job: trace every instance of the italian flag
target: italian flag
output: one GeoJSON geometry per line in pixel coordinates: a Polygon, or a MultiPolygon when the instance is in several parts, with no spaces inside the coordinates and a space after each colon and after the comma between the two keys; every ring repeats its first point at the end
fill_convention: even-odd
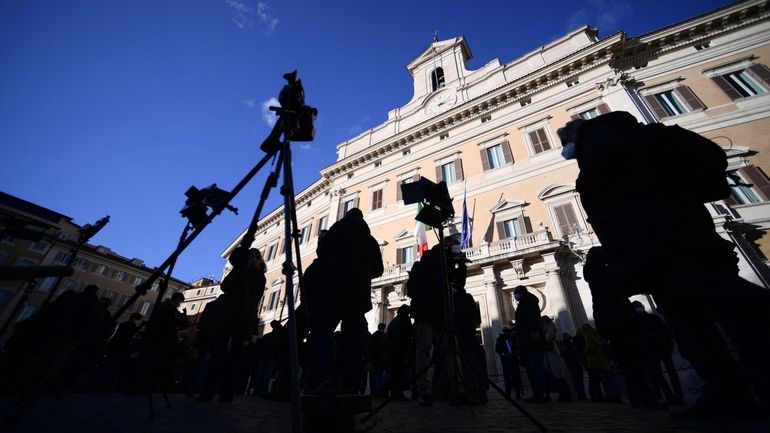
{"type": "MultiPolygon", "coordinates": [[[[423,223],[417,220],[416,226],[414,231],[414,235],[417,241],[418,256],[421,257],[425,251],[429,250],[428,246],[426,228],[430,228],[423,223]]],[[[418,203],[417,210],[417,215],[421,211],[423,207],[421,203],[418,203]]]]}

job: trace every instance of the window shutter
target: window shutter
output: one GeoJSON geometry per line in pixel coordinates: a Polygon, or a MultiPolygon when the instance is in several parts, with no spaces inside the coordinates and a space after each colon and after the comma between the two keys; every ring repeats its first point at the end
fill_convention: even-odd
{"type": "Polygon", "coordinates": [[[531,233],[533,232],[531,222],[529,217],[525,216],[523,217],[524,225],[524,233],[531,233]]]}
{"type": "Polygon", "coordinates": [[[501,143],[501,146],[503,154],[506,164],[512,164],[513,162],[510,146],[508,141],[506,140],[501,143]]]}
{"type": "Polygon", "coordinates": [[[533,150],[535,154],[542,152],[542,147],[540,144],[539,138],[536,132],[537,131],[534,131],[529,133],[530,140],[532,144],[533,150]]]}
{"type": "Polygon", "coordinates": [[[309,240],[312,232],[312,225],[313,227],[312,220],[307,226],[307,232],[306,230],[307,235],[306,237],[306,241],[309,240]]]}
{"type": "Polygon", "coordinates": [[[400,180],[399,180],[397,185],[398,185],[396,189],[397,191],[397,201],[401,200],[402,198],[402,192],[401,188],[402,184],[400,180]]]}
{"type": "Polygon", "coordinates": [[[581,116],[578,114],[574,114],[570,116],[570,119],[573,120],[581,119],[581,116]]]}
{"type": "Polygon", "coordinates": [[[438,183],[442,181],[443,180],[442,165],[440,164],[436,166],[436,183],[438,183]]]}
{"type": "Polygon", "coordinates": [[[571,203],[566,204],[554,207],[554,212],[556,216],[560,232],[562,236],[571,233],[573,224],[577,224],[577,219],[571,203]]]}
{"type": "Polygon", "coordinates": [[[396,264],[399,265],[403,263],[403,249],[399,248],[397,250],[396,264]]]}
{"type": "Polygon", "coordinates": [[[675,90],[682,98],[691,111],[697,110],[705,108],[705,105],[701,103],[701,102],[691,90],[688,86],[678,86],[675,90]]]}
{"type": "Polygon", "coordinates": [[[658,120],[663,119],[669,116],[668,115],[654,95],[646,95],[644,97],[647,102],[647,105],[651,108],[658,120]]]}
{"type": "Polygon", "coordinates": [[[490,168],[490,166],[486,148],[482,148],[480,151],[482,164],[483,168],[484,171],[488,171],[490,168]]]}
{"type": "Polygon", "coordinates": [[[601,103],[596,107],[597,111],[599,114],[600,115],[606,114],[611,112],[607,104],[603,103],[601,103]]]}
{"type": "Polygon", "coordinates": [[[345,203],[344,198],[342,201],[341,199],[338,206],[337,221],[339,221],[344,215],[344,211],[345,203]]]}
{"type": "Polygon", "coordinates": [[[720,76],[716,76],[711,78],[720,88],[724,92],[732,99],[737,99],[742,97],[740,93],[732,87],[732,86],[724,77],[720,76]]]}
{"type": "Polygon", "coordinates": [[[353,208],[358,208],[359,206],[359,197],[357,197],[354,199],[353,208]]]}
{"type": "Polygon", "coordinates": [[[457,180],[463,180],[464,178],[464,172],[463,174],[461,159],[457,158],[454,162],[455,171],[457,180]]]}
{"type": "Polygon", "coordinates": [[[766,87],[770,87],[770,70],[765,65],[761,64],[755,64],[748,67],[747,70],[751,76],[761,81],[766,87]]]}
{"type": "Polygon", "coordinates": [[[761,199],[765,201],[770,199],[770,181],[764,173],[758,168],[752,165],[750,165],[739,168],[739,172],[747,177],[754,186],[754,191],[757,192],[761,199]]]}
{"type": "Polygon", "coordinates": [[[496,223],[499,239],[502,240],[507,238],[507,236],[505,232],[504,222],[496,222],[496,223]]]}

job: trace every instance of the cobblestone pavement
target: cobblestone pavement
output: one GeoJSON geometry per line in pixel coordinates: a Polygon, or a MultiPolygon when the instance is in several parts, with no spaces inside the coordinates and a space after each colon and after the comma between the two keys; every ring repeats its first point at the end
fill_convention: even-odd
{"type": "MultiPolygon", "coordinates": [[[[272,433],[291,432],[290,404],[270,401],[255,397],[238,396],[233,403],[202,403],[178,394],[170,396],[172,407],[167,410],[161,395],[155,395],[156,418],[149,420],[147,397],[116,394],[69,394],[58,397],[46,395],[32,405],[19,421],[12,426],[0,425],[0,431],[31,433],[75,433],[228,432],[272,433]]],[[[433,407],[418,407],[415,402],[392,402],[367,424],[357,424],[358,431],[368,431],[373,433],[440,432],[537,432],[536,428],[515,408],[495,393],[487,405],[474,407],[454,407],[445,403],[438,403],[433,407]]],[[[550,403],[539,405],[523,405],[552,432],[686,432],[670,423],[667,411],[658,411],[634,409],[624,404],[601,404],[582,402],[550,403]]],[[[0,396],[0,407],[4,419],[14,399],[0,396]]],[[[375,405],[383,400],[374,400],[375,405]]]]}

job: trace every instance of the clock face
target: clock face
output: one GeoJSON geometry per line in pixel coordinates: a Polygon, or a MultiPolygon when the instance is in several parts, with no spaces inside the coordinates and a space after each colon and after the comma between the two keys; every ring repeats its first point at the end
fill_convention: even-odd
{"type": "Polygon", "coordinates": [[[453,107],[456,101],[456,95],[452,93],[443,93],[434,97],[429,101],[425,110],[426,114],[431,115],[435,115],[445,111],[453,107]]]}

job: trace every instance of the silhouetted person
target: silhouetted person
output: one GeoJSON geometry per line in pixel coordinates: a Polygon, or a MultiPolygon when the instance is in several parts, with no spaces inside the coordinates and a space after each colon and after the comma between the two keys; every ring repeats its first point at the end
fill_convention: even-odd
{"type": "Polygon", "coordinates": [[[460,277],[456,278],[453,285],[454,293],[454,323],[459,346],[458,348],[461,356],[462,379],[465,385],[465,396],[455,403],[468,403],[473,404],[477,403],[486,404],[488,400],[487,393],[488,385],[482,362],[484,361],[480,355],[480,342],[476,334],[476,330],[481,327],[481,317],[479,308],[473,296],[464,289],[467,270],[465,263],[460,262],[455,265],[459,267],[456,272],[460,277]]]}
{"type": "Polygon", "coordinates": [[[213,326],[215,330],[211,346],[211,360],[206,376],[203,392],[199,399],[203,401],[210,401],[217,389],[217,381],[219,385],[219,402],[232,402],[240,361],[240,355],[244,342],[254,334],[258,315],[258,305],[265,288],[266,278],[266,266],[259,251],[253,248],[239,247],[231,254],[229,261],[233,268],[220,285],[224,298],[216,308],[216,314],[213,326]]]}
{"type": "Polygon", "coordinates": [[[451,381],[448,391],[450,399],[463,392],[462,385],[456,378],[456,369],[460,367],[459,353],[444,312],[448,307],[448,296],[453,296],[446,291],[453,288],[445,288],[445,278],[456,287],[465,286],[465,273],[455,268],[457,261],[452,258],[459,254],[459,244],[454,238],[445,238],[444,245],[438,244],[422,254],[420,261],[413,263],[407,283],[408,295],[411,299],[410,305],[414,324],[416,350],[415,361],[416,384],[419,395],[420,406],[432,406],[432,399],[437,396],[438,384],[434,382],[428,371],[432,359],[437,363],[435,371],[451,381]],[[443,247],[448,262],[445,269],[441,262],[443,247]],[[432,355],[434,348],[434,341],[438,353],[432,355]],[[462,279],[462,281],[452,283],[457,279],[462,279]]]}
{"type": "Polygon", "coordinates": [[[519,362],[516,344],[511,334],[511,328],[504,327],[501,334],[498,335],[495,345],[495,352],[499,355],[502,366],[506,397],[512,397],[512,390],[515,390],[515,399],[522,399],[522,390],[521,377],[519,371],[519,362]]]}
{"type": "Polygon", "coordinates": [[[337,375],[333,367],[338,364],[342,388],[356,391],[364,374],[363,351],[368,331],[364,314],[371,309],[371,279],[381,276],[384,269],[380,249],[359,209],[353,208],[331,227],[324,240],[317,249],[319,263],[312,296],[328,296],[325,309],[311,313],[311,331],[315,358],[319,365],[318,377],[319,387],[336,388],[337,375]],[[340,343],[335,354],[331,338],[333,331],[341,321],[340,343]]]}
{"type": "Polygon", "coordinates": [[[544,384],[545,379],[543,346],[544,342],[543,329],[541,323],[539,301],[535,295],[529,292],[525,286],[515,286],[514,291],[514,298],[518,303],[515,313],[515,323],[517,328],[519,345],[524,363],[533,393],[525,402],[532,403],[542,403],[546,402],[544,384]]]}
{"type": "Polygon", "coordinates": [[[628,295],[650,292],[674,332],[682,352],[706,383],[703,395],[691,409],[675,418],[681,424],[694,425],[715,420],[726,421],[743,419],[770,411],[770,350],[770,292],[739,278],[734,246],[716,233],[714,222],[703,204],[727,197],[730,190],[724,175],[727,163],[724,151],[711,141],[679,127],[659,124],[641,125],[627,112],[614,112],[583,122],[573,121],[559,131],[565,157],[577,159],[581,171],[575,184],[589,221],[601,242],[618,287],[628,295]],[[641,202],[647,207],[664,210],[665,217],[651,219],[638,207],[641,202]],[[734,345],[742,365],[738,365],[725,344],[717,324],[734,345]],[[753,400],[748,384],[752,385],[765,411],[759,410],[753,400]],[[634,227],[646,227],[644,241],[640,243],[634,227]],[[660,158],[662,148],[668,156],[660,158]]]}
{"type": "Polygon", "coordinates": [[[144,334],[145,344],[145,371],[146,391],[151,392],[157,387],[159,391],[166,393],[173,390],[175,379],[175,364],[178,353],[177,331],[186,328],[187,323],[185,314],[177,311],[184,300],[184,294],[177,292],[157,306],[157,311],[148,323],[144,334]]]}
{"type": "Polygon", "coordinates": [[[546,316],[541,316],[541,320],[543,328],[544,342],[543,346],[544,352],[544,361],[546,380],[546,399],[554,388],[559,394],[558,401],[563,402],[572,401],[570,390],[564,375],[564,370],[557,344],[557,338],[558,330],[556,325],[550,317],[546,316]]]}
{"type": "Polygon", "coordinates": [[[684,405],[682,388],[675,368],[671,359],[673,340],[670,329],[659,316],[647,313],[642,302],[636,301],[632,305],[640,321],[642,336],[642,346],[647,362],[647,372],[656,396],[662,390],[668,405],[684,405]],[[671,386],[666,382],[661,369],[661,362],[663,362],[669,370],[669,376],[671,380],[671,386]]]}
{"type": "Polygon", "coordinates": [[[365,358],[367,370],[369,374],[369,380],[372,396],[381,397],[387,393],[384,374],[387,357],[386,327],[386,323],[380,323],[377,330],[371,336],[367,342],[365,352],[365,358]]]}
{"type": "Polygon", "coordinates": [[[566,366],[570,373],[571,378],[578,400],[586,400],[584,377],[584,371],[580,361],[579,353],[574,344],[572,336],[565,332],[562,337],[562,341],[560,345],[560,354],[565,363],[566,366]]]}
{"type": "Polygon", "coordinates": [[[410,348],[413,346],[413,327],[410,317],[410,309],[409,305],[403,305],[398,308],[396,316],[388,325],[386,331],[387,353],[387,366],[389,395],[391,399],[398,400],[407,400],[403,393],[409,379],[408,369],[410,348]]]}

